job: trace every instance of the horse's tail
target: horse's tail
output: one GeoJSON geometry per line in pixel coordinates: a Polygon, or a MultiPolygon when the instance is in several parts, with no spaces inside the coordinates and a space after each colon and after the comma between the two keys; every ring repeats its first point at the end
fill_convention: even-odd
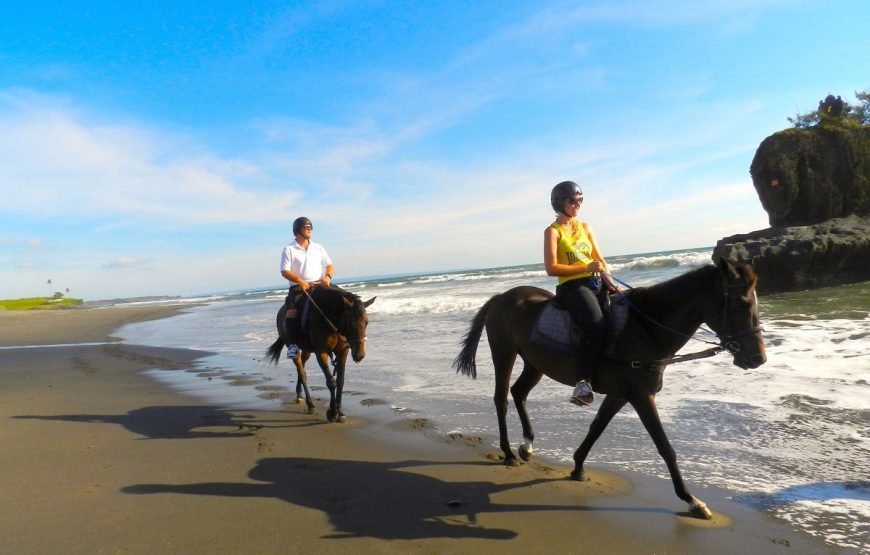
{"type": "Polygon", "coordinates": [[[487,301],[478,312],[473,319],[471,325],[462,342],[463,347],[452,363],[457,372],[476,379],[476,364],[475,359],[478,346],[484,326],[487,313],[491,305],[497,296],[494,296],[487,301]]]}
{"type": "Polygon", "coordinates": [[[279,337],[267,350],[266,353],[267,358],[271,360],[272,364],[278,364],[281,357],[282,351],[284,344],[283,340],[279,337]]]}

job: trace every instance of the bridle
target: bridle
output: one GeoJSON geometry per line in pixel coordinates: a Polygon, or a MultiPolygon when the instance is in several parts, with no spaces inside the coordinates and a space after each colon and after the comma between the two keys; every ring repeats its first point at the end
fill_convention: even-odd
{"type": "Polygon", "coordinates": [[[731,290],[736,289],[746,290],[751,284],[745,281],[740,282],[727,285],[724,289],[723,295],[722,322],[725,336],[723,339],[723,334],[715,333],[720,341],[720,345],[730,352],[732,355],[736,355],[740,352],[741,348],[737,338],[747,335],[756,334],[763,331],[763,327],[759,325],[753,326],[740,330],[731,333],[728,317],[728,305],[731,298],[731,290]]]}
{"type": "Polygon", "coordinates": [[[354,310],[359,300],[354,300],[354,307],[348,307],[342,314],[338,331],[339,336],[345,343],[345,349],[355,347],[357,351],[360,346],[364,345],[366,340],[366,336],[360,337],[358,336],[354,339],[350,339],[350,333],[348,333],[352,328],[353,321],[352,318],[354,310]]]}

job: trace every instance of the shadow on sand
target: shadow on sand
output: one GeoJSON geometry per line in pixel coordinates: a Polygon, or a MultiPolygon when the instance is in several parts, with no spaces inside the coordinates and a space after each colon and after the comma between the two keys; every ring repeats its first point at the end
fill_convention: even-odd
{"type": "Polygon", "coordinates": [[[517,531],[482,527],[478,521],[478,515],[489,513],[536,511],[595,511],[668,512],[657,509],[598,507],[574,505],[524,504],[494,503],[490,498],[495,494],[517,488],[523,488],[564,479],[542,478],[519,483],[499,484],[488,482],[450,482],[415,472],[417,467],[451,464],[491,466],[486,462],[447,463],[412,460],[393,462],[369,462],[304,458],[262,458],[247,476],[260,483],[201,483],[180,485],[160,484],[139,484],[122,488],[123,492],[133,494],[174,494],[272,498],[320,511],[327,515],[336,533],[325,537],[331,539],[370,537],[382,539],[473,538],[508,540],[518,536],[517,531]]]}
{"type": "MultiPolygon", "coordinates": [[[[477,461],[457,462],[410,460],[391,462],[374,462],[312,458],[266,458],[258,461],[247,477],[256,482],[233,482],[174,484],[134,484],[121,489],[126,494],[172,494],[217,496],[241,498],[270,498],[319,511],[326,515],[335,532],[323,538],[334,539],[370,537],[384,539],[463,538],[507,540],[517,537],[519,531],[485,527],[478,522],[478,516],[485,514],[538,511],[594,511],[674,514],[668,510],[637,507],[591,506],[574,497],[569,504],[493,502],[493,496],[505,491],[565,480],[551,477],[539,478],[519,483],[498,484],[491,481],[448,481],[423,474],[415,469],[448,465],[475,466],[495,466],[490,462],[477,461]]],[[[202,406],[150,406],[117,415],[20,415],[12,418],[119,425],[145,439],[235,438],[255,435],[260,428],[330,425],[323,422],[293,422],[263,419],[262,415],[250,414],[241,415],[214,407],[202,406]]]]}
{"type": "Polygon", "coordinates": [[[127,430],[148,439],[186,439],[240,437],[249,436],[257,429],[263,426],[248,421],[254,416],[246,415],[240,416],[215,407],[203,406],[152,406],[133,410],[123,415],[24,415],[11,417],[17,419],[31,419],[35,420],[114,424],[122,426],[127,430]],[[231,430],[207,430],[211,428],[234,428],[231,430]]]}

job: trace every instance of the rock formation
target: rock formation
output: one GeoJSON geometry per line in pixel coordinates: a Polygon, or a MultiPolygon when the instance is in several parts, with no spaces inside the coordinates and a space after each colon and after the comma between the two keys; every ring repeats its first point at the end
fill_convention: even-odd
{"type": "Polygon", "coordinates": [[[719,241],[714,250],[714,260],[720,256],[737,261],[751,261],[756,272],[759,276],[758,289],[760,294],[811,289],[870,280],[870,219],[853,215],[848,217],[834,219],[816,225],[771,228],[725,238],[719,241]]]}
{"type": "Polygon", "coordinates": [[[762,141],[750,166],[750,173],[763,208],[767,211],[772,228],[724,238],[718,242],[713,253],[714,261],[721,256],[732,260],[752,261],[759,278],[759,293],[794,291],[870,280],[870,128],[840,117],[841,111],[829,110],[827,103],[819,125],[806,129],[789,129],[774,134],[762,141]]]}
{"type": "Polygon", "coordinates": [[[852,214],[867,215],[870,211],[870,186],[867,181],[870,174],[870,127],[846,128],[833,125],[824,125],[811,129],[791,129],[775,133],[761,143],[750,166],[750,174],[763,207],[768,213],[770,226],[791,225],[809,225],[852,214]]]}

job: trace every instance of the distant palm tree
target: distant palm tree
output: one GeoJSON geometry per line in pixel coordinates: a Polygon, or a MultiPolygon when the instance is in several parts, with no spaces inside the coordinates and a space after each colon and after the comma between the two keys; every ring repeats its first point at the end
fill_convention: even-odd
{"type": "Polygon", "coordinates": [[[48,278],[47,283],[49,290],[49,294],[51,294],[51,288],[52,280],[48,278]]]}

